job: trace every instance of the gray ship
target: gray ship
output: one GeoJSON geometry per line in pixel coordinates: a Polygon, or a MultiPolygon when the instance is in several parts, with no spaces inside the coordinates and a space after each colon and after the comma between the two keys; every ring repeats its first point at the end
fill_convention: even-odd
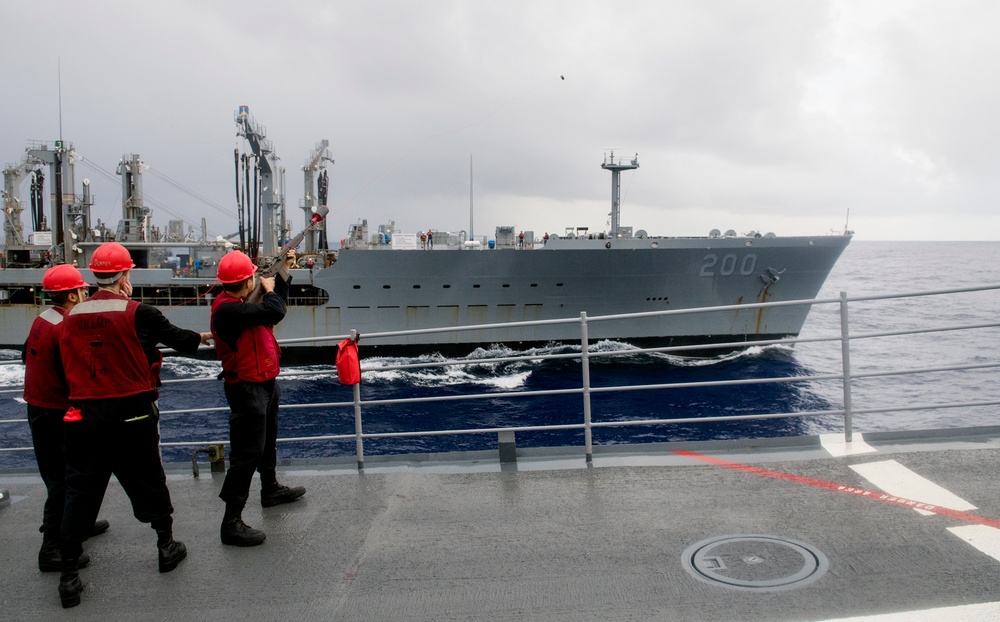
{"type": "MultiPolygon", "coordinates": [[[[362,355],[444,352],[464,355],[480,345],[499,344],[520,348],[581,339],[579,324],[518,325],[465,331],[419,333],[393,337],[363,337],[375,333],[449,327],[595,316],[815,298],[852,234],[796,237],[712,231],[707,237],[658,237],[619,224],[619,173],[639,167],[638,159],[616,159],[612,152],[601,166],[612,174],[611,230],[597,233],[575,228],[537,240],[534,232],[501,225],[491,237],[478,239],[461,232],[402,233],[390,222],[370,231],[366,220],[353,225],[336,249],[327,249],[323,230],[306,235],[293,281],[288,314],[274,331],[280,340],[296,339],[283,350],[291,358],[328,360],[335,343],[310,338],[362,333],[362,355]]],[[[249,156],[236,154],[240,240],[208,240],[203,223],[201,237],[173,221],[165,231],[153,226],[142,198],[142,163],[138,155],[124,156],[117,171],[122,177],[123,215],[116,229],[90,221],[91,198],[85,181],[81,195],[63,190],[73,188],[75,153],[71,145],[32,145],[19,163],[4,169],[5,234],[4,270],[0,271],[0,347],[20,348],[35,317],[45,308],[39,287],[45,266],[65,262],[88,266],[90,253],[104,241],[115,239],[129,248],[137,267],[132,273],[133,298],[158,306],[175,325],[206,331],[212,298],[219,290],[214,271],[219,258],[235,246],[257,250],[262,260],[275,253],[290,236],[282,198],[266,189],[278,187],[274,151],[243,106],[235,119],[253,152],[249,156]],[[30,175],[33,231],[25,240],[21,219],[20,184],[30,175]],[[45,210],[39,178],[46,168],[56,182],[45,210]]],[[[721,344],[799,335],[810,308],[806,304],[699,314],[665,315],[593,322],[588,327],[590,341],[608,339],[643,345],[721,344]]],[[[329,161],[325,140],[305,162],[306,198],[301,206],[307,217],[325,203],[325,162],[329,161]]]]}

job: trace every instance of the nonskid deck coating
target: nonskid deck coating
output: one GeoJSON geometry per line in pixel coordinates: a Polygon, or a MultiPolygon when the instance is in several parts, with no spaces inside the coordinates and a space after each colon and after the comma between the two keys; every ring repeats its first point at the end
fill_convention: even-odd
{"type": "MultiPolygon", "coordinates": [[[[44,487],[34,475],[0,474],[0,488],[10,490],[13,502],[0,510],[0,611],[10,620],[194,620],[201,619],[276,620],[826,620],[947,608],[972,620],[994,614],[1000,597],[1000,561],[947,530],[968,525],[955,517],[917,514],[913,509],[786,480],[700,463],[658,445],[653,452],[598,453],[589,468],[581,456],[520,458],[515,471],[492,462],[389,461],[368,465],[362,474],[345,467],[284,467],[282,480],[309,488],[307,496],[293,504],[264,509],[255,504],[256,484],[244,519],[269,533],[265,545],[245,550],[219,544],[221,476],[170,467],[169,483],[175,507],[175,536],[187,544],[190,556],[172,574],[157,573],[154,533],[132,517],[127,498],[113,479],[102,512],[113,528],[86,545],[93,561],[81,574],[88,585],[79,608],[61,610],[57,593],[58,574],[39,574],[35,564],[44,487]],[[829,558],[829,570],[815,582],[781,592],[737,590],[695,579],[685,569],[682,556],[689,547],[712,537],[761,534],[808,544],[829,558]]],[[[869,490],[873,485],[851,466],[892,459],[974,505],[974,515],[1000,519],[995,477],[1000,465],[1000,434],[991,428],[932,442],[925,436],[908,440],[871,435],[863,440],[876,451],[832,458],[816,441],[802,446],[683,444],[683,449],[790,475],[869,490]]]]}

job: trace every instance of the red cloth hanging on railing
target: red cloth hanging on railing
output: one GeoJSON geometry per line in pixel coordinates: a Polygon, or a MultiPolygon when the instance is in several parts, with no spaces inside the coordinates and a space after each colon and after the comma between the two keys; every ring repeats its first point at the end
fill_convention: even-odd
{"type": "Polygon", "coordinates": [[[361,376],[357,342],[351,339],[345,339],[338,344],[338,350],[336,358],[336,365],[339,379],[341,384],[348,385],[360,384],[361,376]]]}

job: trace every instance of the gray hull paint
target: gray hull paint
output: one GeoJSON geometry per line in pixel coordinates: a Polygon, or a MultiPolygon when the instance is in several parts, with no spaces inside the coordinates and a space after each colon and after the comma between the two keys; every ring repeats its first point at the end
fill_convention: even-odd
{"type": "MultiPolygon", "coordinates": [[[[399,252],[343,251],[336,265],[316,276],[314,283],[332,296],[321,320],[328,334],[344,334],[353,328],[365,332],[579,317],[582,311],[591,316],[814,298],[850,238],[841,237],[803,238],[633,240],[629,244],[590,240],[561,240],[544,249],[529,251],[503,251],[415,252],[403,263],[396,256],[399,252]]],[[[805,305],[766,309],[589,322],[591,339],[655,339],[798,334],[809,310],[805,305]]],[[[409,344],[524,342],[579,339],[580,329],[576,323],[409,336],[402,342],[409,344]]],[[[389,341],[372,339],[373,345],[389,341]]]]}
{"type": "MultiPolygon", "coordinates": [[[[330,295],[325,306],[291,306],[285,320],[275,328],[279,339],[348,334],[353,329],[367,335],[372,333],[523,321],[587,317],[661,310],[808,299],[814,299],[851,236],[769,238],[639,238],[624,240],[552,239],[546,247],[529,250],[343,250],[332,268],[292,271],[296,283],[310,282],[330,295]]],[[[719,342],[798,334],[809,312],[808,305],[587,322],[590,338],[658,343],[719,342]]],[[[397,349],[471,349],[474,345],[497,343],[517,344],[580,340],[580,324],[573,323],[363,339],[364,344],[385,352],[397,349]]],[[[9,346],[22,343],[32,322],[42,308],[37,304],[0,304],[0,342],[9,346]]],[[[199,306],[160,307],[173,323],[196,330],[208,330],[210,308],[204,299],[199,306]]],[[[134,270],[133,285],[178,283],[166,270],[134,270]]],[[[2,276],[2,283],[26,283],[41,279],[39,270],[8,270],[2,276]]],[[[183,279],[183,284],[210,283],[211,279],[183,279]]]]}

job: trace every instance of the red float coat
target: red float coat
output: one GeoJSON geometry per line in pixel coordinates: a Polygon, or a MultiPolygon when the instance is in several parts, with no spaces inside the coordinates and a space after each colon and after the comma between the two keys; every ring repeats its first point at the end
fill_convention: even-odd
{"type": "Polygon", "coordinates": [[[102,290],[75,306],[65,315],[61,340],[61,350],[66,353],[63,362],[69,387],[71,400],[110,399],[157,391],[162,357],[157,351],[155,360],[151,362],[142,348],[135,326],[135,313],[140,303],[110,292],[102,290]]]}
{"type": "Polygon", "coordinates": [[[66,410],[69,406],[69,390],[63,369],[60,355],[59,342],[65,311],[62,307],[52,307],[43,312],[35,319],[25,343],[24,360],[25,368],[24,399],[28,404],[41,408],[66,410]]]}
{"type": "Polygon", "coordinates": [[[248,328],[240,333],[234,349],[219,337],[215,324],[216,311],[223,304],[242,304],[243,300],[224,291],[213,301],[211,327],[217,355],[222,363],[222,377],[226,383],[247,382],[263,382],[277,377],[280,371],[279,363],[280,348],[273,334],[273,326],[258,325],[248,328]]]}

